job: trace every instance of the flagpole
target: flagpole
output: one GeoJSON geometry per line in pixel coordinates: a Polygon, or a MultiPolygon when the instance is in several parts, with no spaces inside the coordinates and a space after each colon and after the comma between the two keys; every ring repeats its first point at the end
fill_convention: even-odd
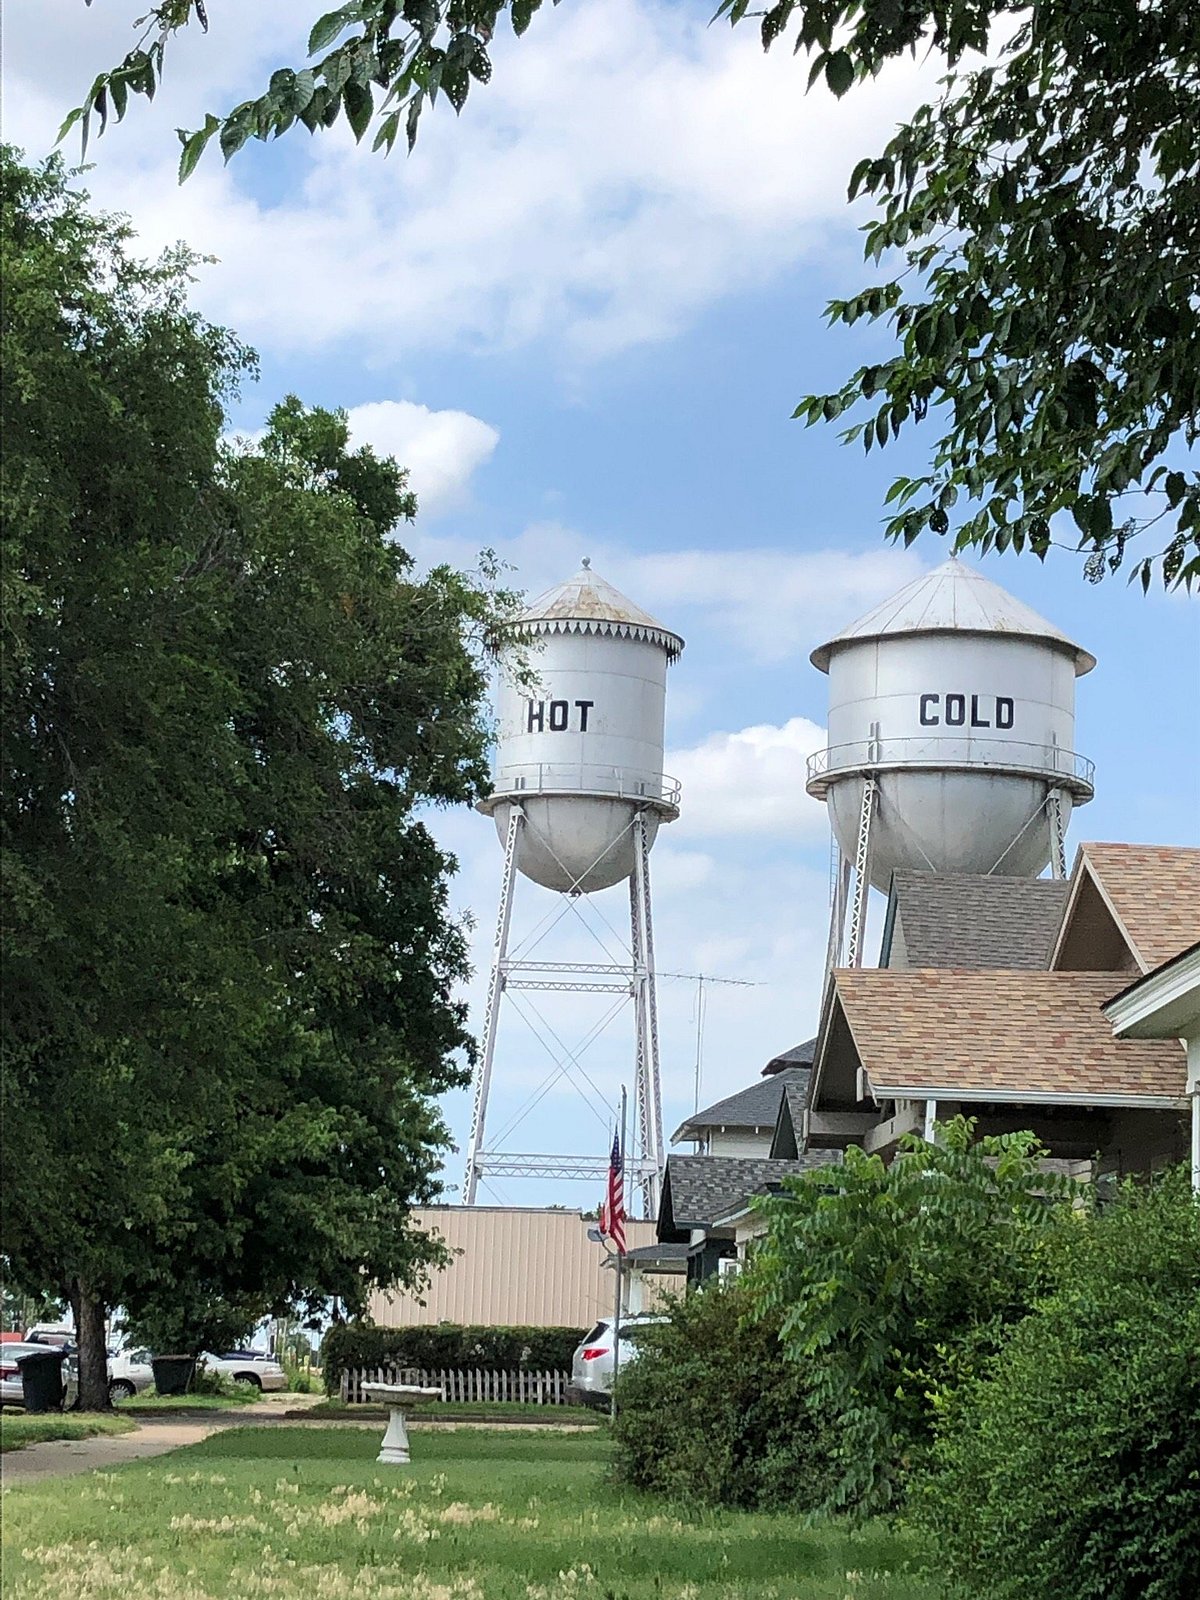
{"type": "MultiPolygon", "coordinates": [[[[613,1329],[613,1390],[610,1402],[610,1415],[615,1416],[616,1406],[615,1389],[620,1363],[620,1336],[623,1268],[623,1252],[618,1248],[616,1255],[615,1273],[616,1283],[613,1329]]],[[[622,1085],[621,1097],[620,1124],[621,1180],[623,1196],[626,1182],[625,1153],[627,1113],[627,1089],[622,1085]]]]}

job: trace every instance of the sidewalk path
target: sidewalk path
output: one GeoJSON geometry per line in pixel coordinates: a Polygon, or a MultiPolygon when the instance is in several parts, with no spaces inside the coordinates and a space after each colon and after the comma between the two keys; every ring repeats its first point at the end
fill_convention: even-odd
{"type": "Polygon", "coordinates": [[[190,1415],[141,1416],[135,1431],[121,1435],[99,1435],[83,1439],[50,1441],[3,1453],[0,1457],[0,1478],[5,1483],[109,1469],[136,1460],[157,1456],[198,1442],[225,1427],[286,1423],[285,1410],[298,1410],[319,1402],[321,1395],[275,1394],[228,1412],[197,1413],[190,1415]]]}

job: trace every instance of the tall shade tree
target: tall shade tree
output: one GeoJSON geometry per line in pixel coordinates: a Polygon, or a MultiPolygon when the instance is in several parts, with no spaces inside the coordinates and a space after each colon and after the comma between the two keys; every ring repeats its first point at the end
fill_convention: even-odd
{"type": "Polygon", "coordinates": [[[469,803],[486,782],[485,642],[505,599],[445,568],[418,579],[390,530],[416,507],[397,463],[348,446],[346,417],[284,401],[257,445],[223,443],[226,405],[253,359],[234,339],[187,308],[189,257],[177,252],[150,266],[133,256],[126,227],[90,212],[56,163],[31,171],[8,149],[0,159],[6,317],[3,333],[3,869],[5,897],[3,1254],[18,1285],[63,1293],[76,1313],[84,1406],[106,1403],[105,1314],[118,1304],[142,1317],[185,1308],[178,1339],[199,1344],[216,1308],[248,1315],[337,1297],[358,1308],[374,1282],[418,1282],[437,1247],[414,1227],[410,1208],[432,1197],[447,1135],[433,1098],[461,1082],[469,1041],[455,987],[467,969],[465,937],[447,909],[449,859],[420,820],[427,806],[469,803]]]}
{"type": "MultiPolygon", "coordinates": [[[[1062,541],[1084,554],[1089,578],[1128,564],[1141,583],[1189,584],[1200,575],[1200,476],[1189,461],[1200,416],[1200,26],[1189,0],[1053,0],[1033,8],[1024,0],[783,0],[751,8],[747,0],[718,0],[717,17],[759,28],[765,49],[783,40],[812,60],[808,76],[841,97],[896,56],[931,49],[951,68],[936,102],[919,109],[878,157],[862,162],[850,177],[850,197],[872,195],[877,211],[866,229],[866,257],[886,270],[877,282],[829,307],[833,322],[880,321],[894,336],[895,355],[860,368],[838,390],[804,397],[795,414],[809,423],[856,416],[845,435],[870,451],[919,423],[932,433],[927,471],[892,483],[886,533],[909,543],[927,530],[965,546],[1045,552],[1062,541]]],[[[542,0],[352,0],[314,20],[307,62],[278,68],[261,94],[182,132],[181,177],[189,175],[214,137],[227,160],[250,139],[273,139],[299,123],[314,132],[345,118],[357,139],[389,152],[402,134],[411,149],[423,109],[442,93],[456,111],[491,74],[490,46],[505,11],[517,35],[525,31],[542,0]]],[[[131,95],[154,93],[172,34],[207,17],[202,0],[168,0],[142,18],[143,36],[121,65],[98,77],[63,129],[122,118],[131,95]]]]}

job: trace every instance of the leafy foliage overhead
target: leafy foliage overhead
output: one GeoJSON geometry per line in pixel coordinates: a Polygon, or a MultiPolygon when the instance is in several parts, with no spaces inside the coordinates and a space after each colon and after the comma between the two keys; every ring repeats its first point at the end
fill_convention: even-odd
{"type": "MultiPolygon", "coordinates": [[[[1133,576],[1188,586],[1200,575],[1200,476],[1188,461],[1200,424],[1200,27],[1190,0],[1056,0],[1031,8],[1022,0],[785,0],[752,10],[748,0],[718,0],[717,18],[757,24],[765,49],[786,38],[812,59],[808,79],[840,97],[896,56],[932,48],[951,68],[935,104],[918,109],[878,157],[862,160],[850,178],[849,197],[873,196],[877,212],[866,228],[866,258],[888,269],[879,281],[829,307],[831,322],[881,321],[896,338],[897,354],[862,366],[840,389],[803,398],[795,414],[809,423],[856,415],[844,437],[871,451],[918,423],[936,429],[927,471],[891,484],[886,534],[907,544],[925,531],[953,538],[954,546],[1045,553],[1057,542],[1083,553],[1092,580],[1120,567],[1140,534],[1133,576]]],[[[423,109],[442,94],[457,112],[493,72],[489,49],[505,11],[516,35],[524,33],[543,0],[352,0],[316,20],[308,40],[308,64],[275,70],[262,94],[181,133],[180,178],[187,178],[214,137],[227,160],[250,139],[272,140],[299,123],[316,132],[344,117],[360,142],[374,126],[372,149],[390,151],[401,134],[412,148],[423,109]]],[[[193,21],[208,26],[203,0],[165,0],[141,19],[145,35],[119,66],[98,76],[61,131],[80,125],[85,151],[92,122],[124,117],[131,94],[154,96],[170,37],[193,21]]]]}

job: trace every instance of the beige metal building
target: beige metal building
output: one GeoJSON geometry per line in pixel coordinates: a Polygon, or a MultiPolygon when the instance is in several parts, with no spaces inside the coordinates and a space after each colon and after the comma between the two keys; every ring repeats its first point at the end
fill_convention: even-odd
{"type": "MultiPolygon", "coordinates": [[[[379,1326],[427,1325],[442,1322],[481,1326],[547,1326],[589,1327],[600,1317],[612,1313],[615,1286],[612,1270],[605,1270],[606,1248],[588,1239],[587,1230],[596,1225],[577,1211],[561,1209],[487,1207],[475,1206],[424,1207],[413,1214],[421,1227],[439,1235],[456,1256],[450,1266],[435,1274],[422,1298],[403,1291],[376,1292],[371,1301],[369,1312],[379,1326]]],[[[655,1223],[631,1220],[625,1226],[629,1250],[655,1243],[655,1223]]]]}

